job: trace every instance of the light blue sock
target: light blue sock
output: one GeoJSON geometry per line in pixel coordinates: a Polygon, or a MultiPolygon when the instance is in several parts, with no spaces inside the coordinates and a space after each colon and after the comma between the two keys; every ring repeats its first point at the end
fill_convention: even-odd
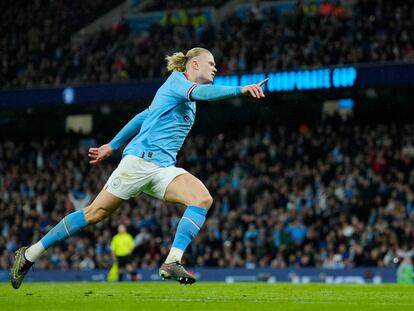
{"type": "Polygon", "coordinates": [[[198,233],[200,229],[204,223],[206,218],[207,210],[203,208],[195,206],[188,206],[185,212],[178,225],[176,235],[172,245],[174,247],[184,251],[189,244],[192,240],[198,233]]]}
{"type": "Polygon", "coordinates": [[[66,216],[54,227],[40,240],[45,249],[47,249],[52,246],[67,239],[68,238],[74,235],[87,226],[87,222],[84,215],[83,210],[79,210],[70,214],[66,216]]]}

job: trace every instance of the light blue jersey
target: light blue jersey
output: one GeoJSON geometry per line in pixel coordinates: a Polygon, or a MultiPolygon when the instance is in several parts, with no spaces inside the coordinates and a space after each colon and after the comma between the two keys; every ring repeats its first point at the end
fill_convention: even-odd
{"type": "Polygon", "coordinates": [[[182,72],[173,72],[165,82],[158,90],[148,110],[149,111],[142,125],[140,133],[132,139],[125,149],[123,155],[133,155],[141,157],[158,165],[164,167],[174,165],[176,161],[176,156],[189,132],[194,123],[196,111],[196,103],[190,100],[190,96],[191,92],[198,84],[188,80],[182,72]]]}
{"type": "Polygon", "coordinates": [[[183,72],[173,72],[165,82],[158,90],[149,108],[139,114],[128,123],[116,136],[109,144],[114,150],[119,148],[127,139],[138,133],[125,148],[123,155],[134,155],[145,159],[162,167],[175,166],[177,154],[194,123],[196,111],[196,104],[194,100],[218,100],[238,96],[241,91],[241,87],[234,87],[214,85],[199,85],[196,83],[188,80],[183,72]]]}

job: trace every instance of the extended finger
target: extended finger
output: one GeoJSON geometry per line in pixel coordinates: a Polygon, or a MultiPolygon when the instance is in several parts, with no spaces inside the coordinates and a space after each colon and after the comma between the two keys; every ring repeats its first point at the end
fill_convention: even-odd
{"type": "Polygon", "coordinates": [[[256,98],[256,93],[255,93],[253,88],[251,87],[248,88],[248,89],[252,97],[256,98]]]}
{"type": "Polygon", "coordinates": [[[256,98],[260,98],[260,96],[261,98],[260,93],[257,86],[254,85],[253,88],[256,95],[256,98]]]}
{"type": "Polygon", "coordinates": [[[259,83],[259,86],[261,86],[266,83],[269,79],[270,78],[267,78],[263,80],[259,83]]]}

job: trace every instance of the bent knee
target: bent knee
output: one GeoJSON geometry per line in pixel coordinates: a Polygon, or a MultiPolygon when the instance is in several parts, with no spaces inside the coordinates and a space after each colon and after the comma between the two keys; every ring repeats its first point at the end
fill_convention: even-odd
{"type": "Polygon", "coordinates": [[[197,200],[197,203],[194,205],[196,205],[203,208],[208,209],[210,208],[213,203],[213,199],[211,195],[208,193],[204,195],[199,197],[197,200]]]}

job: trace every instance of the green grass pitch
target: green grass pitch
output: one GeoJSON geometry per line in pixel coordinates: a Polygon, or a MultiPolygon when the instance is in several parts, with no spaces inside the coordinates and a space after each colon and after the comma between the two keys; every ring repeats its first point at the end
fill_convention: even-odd
{"type": "Polygon", "coordinates": [[[384,285],[328,285],[314,284],[308,285],[245,283],[226,284],[222,283],[206,283],[200,282],[190,286],[183,286],[173,282],[155,283],[31,283],[27,282],[18,290],[14,290],[10,284],[0,283],[0,311],[14,310],[23,311],[93,310],[103,311],[108,310],[147,310],[151,311],[162,310],[189,310],[193,311],[204,310],[233,310],[237,311],[248,310],[282,310],[286,311],[297,310],[303,311],[310,310],[347,310],[369,311],[390,310],[394,311],[405,310],[414,310],[414,286],[384,285]]]}

